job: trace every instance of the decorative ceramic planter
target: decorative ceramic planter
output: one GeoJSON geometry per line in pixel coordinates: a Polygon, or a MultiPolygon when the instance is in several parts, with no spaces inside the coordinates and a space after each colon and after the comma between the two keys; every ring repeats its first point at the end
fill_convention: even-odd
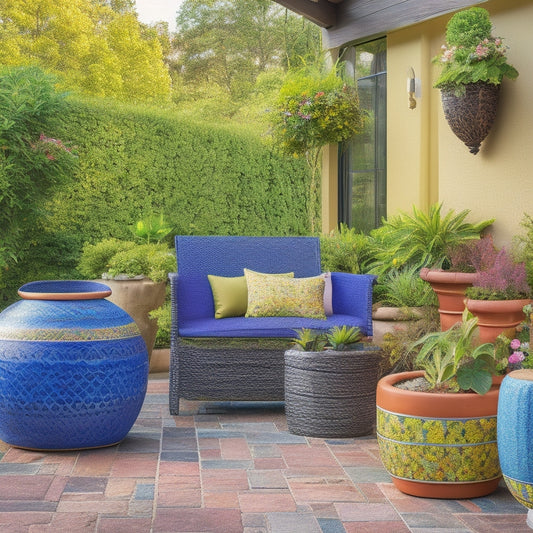
{"type": "Polygon", "coordinates": [[[472,154],[478,154],[481,143],[488,134],[495,120],[499,98],[500,86],[485,82],[465,84],[465,93],[457,96],[453,90],[441,90],[441,98],[445,118],[453,132],[469,149],[472,154]]]}
{"type": "Polygon", "coordinates": [[[526,318],[522,308],[532,301],[528,299],[512,300],[499,300],[495,301],[466,299],[466,306],[471,313],[478,318],[479,334],[479,338],[480,342],[494,342],[497,336],[502,333],[512,337],[516,327],[526,318]]]}
{"type": "Polygon", "coordinates": [[[477,273],[472,273],[452,272],[439,269],[422,268],[420,274],[421,278],[431,284],[432,288],[438,297],[441,328],[442,331],[446,331],[454,324],[462,321],[462,314],[465,308],[464,302],[466,289],[471,286],[477,278],[477,273]]]}
{"type": "Polygon", "coordinates": [[[378,358],[381,351],[378,347],[369,347],[361,350],[308,352],[293,350],[285,351],[285,409],[289,431],[293,434],[327,438],[342,438],[359,436],[371,433],[375,423],[375,394],[379,363],[378,358]]]}
{"type": "Polygon", "coordinates": [[[533,440],[533,370],[525,369],[511,372],[504,379],[501,386],[498,408],[497,438],[500,463],[504,480],[512,495],[523,505],[529,509],[527,522],[529,526],[533,528],[533,448],[531,444],[533,440]]]}
{"type": "Polygon", "coordinates": [[[398,382],[424,376],[422,371],[393,374],[386,376],[379,381],[377,388],[377,436],[382,462],[392,477],[394,485],[402,492],[416,496],[447,499],[471,498],[483,496],[495,491],[502,475],[499,466],[496,435],[498,394],[499,386],[495,384],[485,396],[472,393],[432,393],[404,390],[394,386],[398,382]]]}
{"type": "Polygon", "coordinates": [[[405,330],[409,324],[422,318],[424,311],[424,307],[403,307],[405,308],[383,306],[375,308],[372,313],[373,327],[373,334],[372,339],[373,343],[379,346],[383,343],[384,337],[387,333],[394,333],[401,330],[405,330]]]}
{"type": "Polygon", "coordinates": [[[149,313],[163,305],[166,293],[166,282],[156,283],[147,278],[140,279],[114,280],[105,280],[105,283],[111,288],[112,293],[107,299],[123,309],[133,318],[138,327],[147,347],[149,359],[150,360],[156,337],[158,328],[157,321],[150,318],[149,313]]]}
{"type": "Polygon", "coordinates": [[[145,344],[135,323],[130,316],[117,306],[105,299],[110,293],[109,287],[101,283],[72,281],[45,281],[26,284],[18,291],[22,299],[0,313],[0,440],[17,447],[45,450],[62,450],[101,447],[117,443],[125,437],[136,420],[145,396],[148,376],[148,358],[145,344]]]}

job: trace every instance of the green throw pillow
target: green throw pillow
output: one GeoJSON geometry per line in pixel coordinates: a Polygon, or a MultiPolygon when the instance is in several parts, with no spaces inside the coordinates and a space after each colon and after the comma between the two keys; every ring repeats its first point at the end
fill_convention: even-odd
{"type": "Polygon", "coordinates": [[[326,319],[324,308],[324,295],[325,281],[323,277],[298,278],[277,277],[267,276],[244,269],[248,292],[248,307],[245,317],[286,316],[296,316],[313,318],[326,319]]]}
{"type": "MultiPolygon", "coordinates": [[[[244,316],[246,312],[248,302],[247,285],[245,276],[233,277],[227,277],[212,275],[208,275],[208,279],[211,286],[213,296],[215,312],[215,318],[223,318],[239,316],[244,316]]],[[[294,277],[294,272],[289,273],[273,274],[262,274],[266,276],[279,276],[294,277]]]]}

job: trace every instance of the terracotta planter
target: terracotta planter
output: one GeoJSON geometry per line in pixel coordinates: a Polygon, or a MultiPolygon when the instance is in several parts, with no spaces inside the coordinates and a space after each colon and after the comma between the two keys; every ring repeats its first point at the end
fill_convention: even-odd
{"type": "Polygon", "coordinates": [[[470,273],[454,272],[437,269],[422,268],[419,276],[425,281],[430,283],[438,298],[441,330],[446,331],[454,324],[462,321],[462,314],[464,310],[465,290],[473,284],[477,277],[477,273],[470,273]]]}
{"type": "Polygon", "coordinates": [[[150,360],[155,340],[158,326],[156,320],[150,319],[149,312],[158,308],[164,303],[166,291],[166,282],[156,283],[146,278],[141,279],[121,280],[105,280],[105,284],[111,288],[112,294],[107,299],[120,307],[124,310],[133,318],[139,329],[147,347],[149,358],[150,360]]]}
{"type": "Polygon", "coordinates": [[[500,86],[484,82],[466,84],[465,94],[458,96],[451,90],[441,90],[441,97],[444,114],[447,121],[454,134],[468,147],[471,153],[478,154],[481,143],[489,133],[495,119],[499,97],[500,86]]]}
{"type": "Polygon", "coordinates": [[[523,307],[532,301],[528,299],[510,300],[499,300],[495,301],[466,299],[466,306],[471,313],[478,317],[478,322],[480,337],[480,342],[493,342],[499,334],[503,333],[509,336],[513,336],[516,326],[526,318],[523,312],[523,307]]]}
{"type": "Polygon", "coordinates": [[[395,383],[423,375],[422,371],[389,374],[380,380],[377,387],[377,436],[382,462],[392,477],[394,485],[401,491],[410,495],[433,498],[453,499],[472,498],[486,495],[496,490],[501,477],[496,440],[497,413],[499,385],[494,385],[485,396],[472,393],[430,393],[405,390],[394,387],[395,383]]]}
{"type": "Polygon", "coordinates": [[[402,308],[382,306],[374,309],[372,314],[373,326],[373,343],[379,346],[383,343],[384,337],[387,333],[393,333],[401,330],[405,330],[410,323],[423,317],[424,307],[406,307],[402,308]]]}

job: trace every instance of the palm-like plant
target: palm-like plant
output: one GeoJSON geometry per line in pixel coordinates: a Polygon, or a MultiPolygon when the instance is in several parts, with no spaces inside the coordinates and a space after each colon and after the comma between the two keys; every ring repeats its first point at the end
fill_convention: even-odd
{"type": "Polygon", "coordinates": [[[371,233],[371,243],[376,261],[372,268],[372,272],[380,274],[405,265],[415,265],[419,268],[430,266],[436,268],[447,267],[448,261],[447,250],[462,243],[479,238],[482,231],[494,222],[494,218],[474,224],[464,221],[471,211],[465,210],[458,213],[450,209],[445,215],[441,214],[442,204],[434,204],[429,209],[427,213],[413,206],[413,215],[403,212],[385,221],[382,226],[371,233]]]}

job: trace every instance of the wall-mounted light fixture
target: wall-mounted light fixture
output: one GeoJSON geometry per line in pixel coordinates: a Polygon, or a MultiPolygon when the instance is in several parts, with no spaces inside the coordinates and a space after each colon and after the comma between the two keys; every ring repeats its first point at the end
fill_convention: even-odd
{"type": "Polygon", "coordinates": [[[414,68],[410,67],[407,74],[407,89],[408,95],[409,109],[415,109],[417,104],[416,98],[420,98],[421,94],[420,87],[420,81],[415,75],[414,68]]]}

